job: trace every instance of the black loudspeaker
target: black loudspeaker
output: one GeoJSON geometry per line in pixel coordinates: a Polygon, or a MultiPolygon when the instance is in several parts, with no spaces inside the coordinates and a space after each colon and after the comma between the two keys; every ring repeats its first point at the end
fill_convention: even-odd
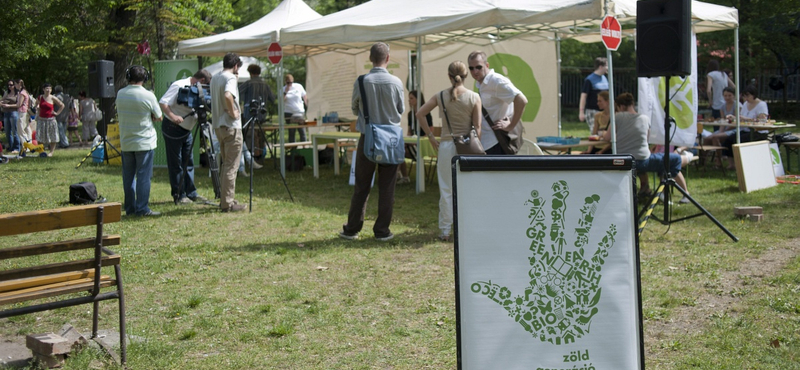
{"type": "Polygon", "coordinates": [[[99,60],[88,63],[88,96],[94,98],[113,98],[117,95],[115,93],[114,72],[114,62],[106,60],[99,60]]]}
{"type": "Polygon", "coordinates": [[[680,76],[686,76],[691,74],[691,5],[690,0],[645,0],[637,2],[637,77],[680,76]]]}

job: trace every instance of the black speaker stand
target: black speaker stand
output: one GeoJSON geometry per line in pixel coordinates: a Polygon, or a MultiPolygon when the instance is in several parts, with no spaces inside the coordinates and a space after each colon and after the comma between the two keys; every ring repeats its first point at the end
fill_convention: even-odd
{"type": "MultiPolygon", "coordinates": [[[[76,167],[77,170],[89,157],[91,157],[94,150],[102,145],[104,149],[104,156],[103,160],[106,164],[110,164],[110,159],[116,158],[122,156],[121,152],[112,144],[107,140],[108,127],[110,119],[108,114],[101,108],[101,111],[103,111],[102,130],[98,130],[101,140],[98,144],[91,147],[88,154],[84,157],[76,167]],[[109,153],[109,148],[114,151],[115,155],[110,157],[109,153]]],[[[101,102],[101,107],[104,107],[105,98],[100,98],[101,102]]]]}
{"type": "Polygon", "coordinates": [[[671,176],[669,170],[669,155],[671,124],[671,119],[669,114],[670,96],[670,76],[665,76],[665,92],[666,102],[665,109],[664,132],[665,137],[663,163],[664,165],[664,173],[657,190],[647,204],[637,216],[639,223],[638,235],[640,238],[649,218],[652,217],[664,225],[670,225],[676,222],[682,221],[704,215],[717,225],[720,229],[734,241],[740,240],[727,229],[708,211],[703,207],[693,198],[689,194],[686,190],[681,188],[671,176]],[[676,219],[672,219],[671,214],[672,203],[670,194],[672,189],[676,189],[694,205],[694,206],[702,212],[696,214],[676,219]],[[663,220],[652,214],[654,209],[658,203],[660,196],[663,200],[664,212],[663,220]]]}

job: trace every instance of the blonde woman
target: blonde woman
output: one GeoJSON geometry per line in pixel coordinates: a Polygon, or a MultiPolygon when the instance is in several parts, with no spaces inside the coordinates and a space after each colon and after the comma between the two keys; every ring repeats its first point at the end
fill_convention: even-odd
{"type": "Polygon", "coordinates": [[[448,66],[448,76],[452,86],[436,95],[422,106],[416,114],[418,123],[424,121],[427,115],[436,107],[440,107],[440,117],[445,121],[442,105],[446,108],[452,130],[443,124],[441,142],[437,141],[428,125],[420,125],[428,137],[433,148],[438,151],[438,179],[440,192],[439,211],[439,224],[440,232],[439,239],[443,241],[449,241],[453,222],[452,205],[452,178],[449,164],[456,153],[456,149],[453,137],[467,134],[474,128],[479,138],[481,133],[481,102],[478,94],[464,87],[464,81],[469,73],[467,67],[462,61],[455,61],[448,66]]]}

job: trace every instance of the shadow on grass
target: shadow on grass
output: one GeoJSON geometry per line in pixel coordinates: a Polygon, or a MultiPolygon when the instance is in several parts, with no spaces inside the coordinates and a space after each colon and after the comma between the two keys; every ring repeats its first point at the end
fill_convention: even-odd
{"type": "Polygon", "coordinates": [[[396,234],[393,240],[387,241],[379,241],[375,239],[367,233],[362,232],[357,240],[347,240],[339,238],[338,235],[333,235],[329,238],[325,239],[309,240],[301,243],[295,242],[253,243],[236,246],[231,246],[225,249],[239,252],[254,253],[260,253],[269,252],[277,254],[282,254],[315,251],[337,248],[360,249],[399,249],[414,250],[423,248],[435,240],[435,238],[427,234],[414,232],[407,232],[396,234]]]}

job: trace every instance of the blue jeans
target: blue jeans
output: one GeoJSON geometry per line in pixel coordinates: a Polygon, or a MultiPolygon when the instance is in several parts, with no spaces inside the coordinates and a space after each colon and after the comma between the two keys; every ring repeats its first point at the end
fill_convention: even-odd
{"type": "Polygon", "coordinates": [[[17,111],[10,112],[3,112],[3,118],[4,130],[7,137],[8,143],[7,151],[17,151],[21,150],[21,144],[17,132],[17,128],[19,116],[17,111]]]}
{"type": "Polygon", "coordinates": [[[65,122],[57,122],[59,134],[59,142],[58,144],[60,148],[65,148],[69,147],[70,143],[69,144],[69,139],[66,132],[67,123],[65,122]]]}
{"type": "MultiPolygon", "coordinates": [[[[652,153],[647,159],[641,160],[636,160],[636,170],[639,172],[656,172],[660,174],[664,174],[664,153],[652,153]]],[[[681,155],[674,153],[669,153],[669,172],[672,177],[677,176],[681,169],[681,155]]]]}
{"type": "MultiPolygon", "coordinates": [[[[288,142],[292,143],[296,142],[295,138],[296,136],[295,132],[299,133],[300,139],[301,142],[306,141],[306,133],[304,128],[301,128],[297,129],[288,129],[288,142]]],[[[289,124],[288,122],[291,118],[293,114],[294,113],[284,113],[285,121],[289,124]]]]}
{"type": "Polygon", "coordinates": [[[162,125],[162,133],[165,143],[165,148],[169,178],[173,200],[177,201],[184,197],[192,199],[197,198],[197,193],[194,181],[194,168],[192,151],[193,147],[193,137],[191,132],[164,118],[162,125]]]}
{"type": "Polygon", "coordinates": [[[154,150],[147,150],[149,151],[122,152],[123,181],[124,195],[124,207],[127,215],[143,215],[151,212],[148,205],[153,169],[154,150]]]}

